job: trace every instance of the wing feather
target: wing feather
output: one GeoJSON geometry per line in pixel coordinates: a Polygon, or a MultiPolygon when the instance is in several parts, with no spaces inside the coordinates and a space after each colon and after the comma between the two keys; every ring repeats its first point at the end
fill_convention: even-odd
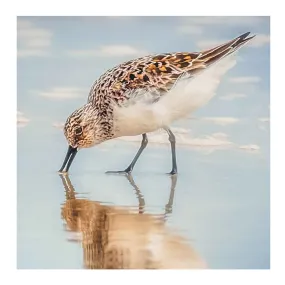
{"type": "Polygon", "coordinates": [[[170,90],[181,77],[186,78],[191,78],[226,56],[235,52],[255,36],[248,37],[250,33],[248,32],[230,41],[210,49],[199,52],[183,52],[169,53],[147,56],[129,61],[117,66],[103,74],[93,85],[88,98],[88,102],[92,102],[100,108],[104,109],[104,105],[107,109],[110,101],[114,101],[118,103],[128,100],[138,94],[142,94],[141,89],[155,95],[153,99],[155,102],[161,96],[170,90]]]}

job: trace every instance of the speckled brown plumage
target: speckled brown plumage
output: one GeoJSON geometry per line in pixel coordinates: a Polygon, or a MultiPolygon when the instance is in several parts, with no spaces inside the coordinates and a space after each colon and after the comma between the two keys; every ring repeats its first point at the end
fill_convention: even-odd
{"type": "Polygon", "coordinates": [[[113,68],[104,73],[93,85],[88,97],[88,102],[90,102],[103,112],[110,106],[110,100],[114,100],[118,103],[129,99],[131,95],[135,94],[136,90],[144,89],[154,93],[154,100],[161,96],[171,89],[173,85],[181,75],[186,74],[191,78],[199,72],[222,58],[238,49],[242,45],[253,37],[247,38],[247,33],[226,43],[208,50],[197,52],[183,52],[167,53],[147,56],[128,61],[113,68]]]}

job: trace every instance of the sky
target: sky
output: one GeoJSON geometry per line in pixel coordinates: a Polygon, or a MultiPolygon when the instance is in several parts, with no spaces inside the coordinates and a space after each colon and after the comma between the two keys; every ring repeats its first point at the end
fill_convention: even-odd
{"type": "MultiPolygon", "coordinates": [[[[237,52],[237,64],[221,78],[216,94],[211,101],[185,119],[173,124],[172,129],[176,135],[179,178],[173,209],[172,224],[186,232],[189,239],[194,237],[198,249],[213,268],[270,268],[269,253],[269,223],[270,75],[270,26],[269,17],[17,17],[17,100],[18,158],[18,268],[78,268],[80,250],[65,243],[60,216],[60,204],[65,197],[59,177],[55,173],[61,165],[67,146],[62,130],[62,126],[69,114],[86,102],[90,88],[95,80],[108,69],[124,61],[148,54],[181,51],[193,52],[209,48],[249,31],[257,35],[253,41],[237,52]]],[[[121,177],[109,178],[104,175],[104,170],[116,170],[125,166],[133,156],[141,140],[141,136],[120,138],[107,142],[78,154],[71,168],[71,178],[78,191],[86,193],[94,200],[105,201],[115,204],[134,205],[136,198],[121,177]]],[[[157,174],[170,171],[169,142],[165,133],[160,131],[149,135],[149,145],[135,169],[136,178],[150,206],[164,207],[168,199],[169,178],[157,174]]]]}

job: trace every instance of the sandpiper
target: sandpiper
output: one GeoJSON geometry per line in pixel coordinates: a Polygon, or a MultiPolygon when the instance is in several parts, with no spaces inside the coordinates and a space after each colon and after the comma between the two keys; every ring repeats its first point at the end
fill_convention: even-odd
{"type": "Polygon", "coordinates": [[[148,143],[147,133],[160,129],[164,129],[168,133],[172,156],[172,175],[177,173],[177,169],[175,145],[175,137],[169,127],[172,122],[183,117],[191,112],[202,104],[191,105],[192,97],[188,96],[190,87],[185,89],[185,82],[188,84],[215,63],[235,52],[255,36],[251,36],[249,31],[232,40],[210,49],[199,52],[179,52],[150,55],[125,62],[107,71],[95,81],[90,91],[86,104],[73,112],[67,119],[64,128],[64,133],[69,145],[67,153],[59,173],[67,172],[78,150],[82,148],[89,148],[108,140],[124,136],[131,136],[142,135],[142,140],[140,148],[129,166],[124,171],[110,171],[107,173],[131,173],[139,157],[148,143]]]}

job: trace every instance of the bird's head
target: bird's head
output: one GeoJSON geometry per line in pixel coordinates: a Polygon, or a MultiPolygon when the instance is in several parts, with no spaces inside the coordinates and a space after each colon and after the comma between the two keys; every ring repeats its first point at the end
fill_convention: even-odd
{"type": "Polygon", "coordinates": [[[84,106],[77,110],[72,113],[67,119],[64,128],[64,134],[68,142],[69,146],[80,149],[81,148],[86,148],[91,147],[98,143],[96,140],[96,135],[98,129],[96,125],[97,121],[97,113],[90,111],[84,106]]]}
{"type": "Polygon", "coordinates": [[[100,125],[100,118],[97,113],[95,108],[91,104],[87,104],[73,112],[67,119],[64,128],[64,134],[67,140],[69,146],[62,168],[58,171],[62,173],[64,168],[66,165],[66,170],[63,172],[67,172],[78,150],[82,148],[88,148],[100,143],[105,140],[103,136],[103,131],[100,125]]]}

